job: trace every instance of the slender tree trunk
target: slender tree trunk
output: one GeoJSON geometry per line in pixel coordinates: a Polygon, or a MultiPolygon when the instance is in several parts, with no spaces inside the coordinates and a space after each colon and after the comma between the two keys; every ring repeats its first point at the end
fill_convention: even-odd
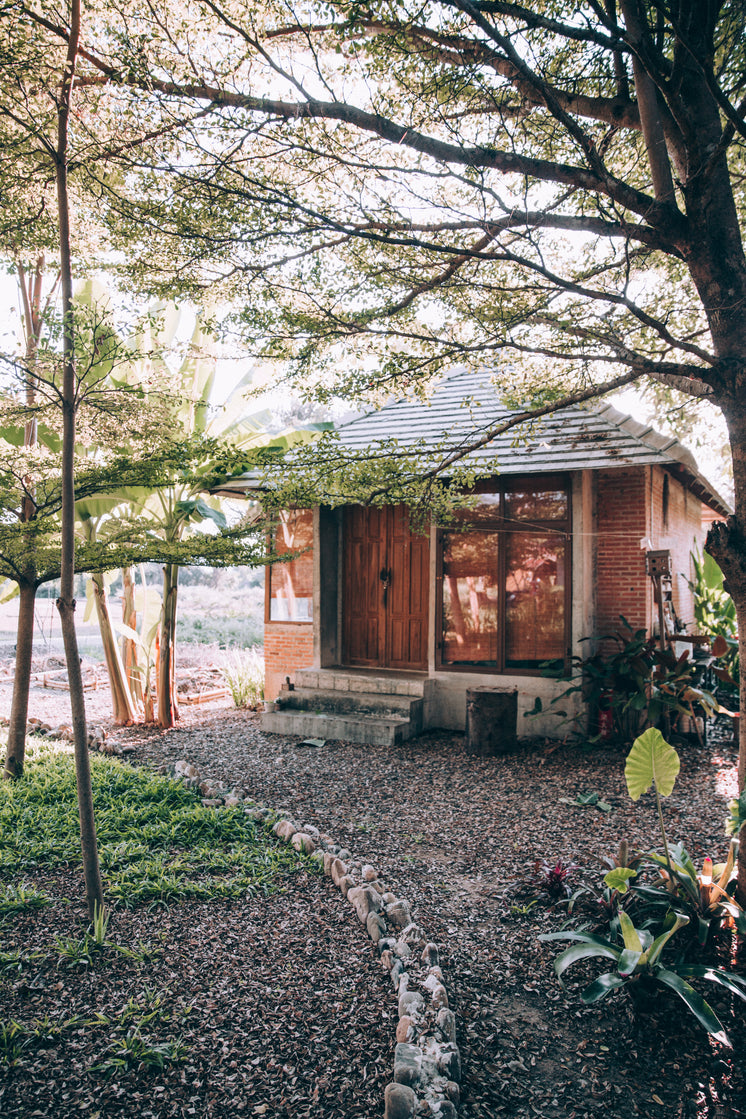
{"type": "MultiPolygon", "coordinates": [[[[144,700],[144,689],[141,664],[136,643],[130,638],[123,636],[121,646],[121,653],[126,683],[136,709],[144,700]]],[[[123,586],[122,599],[122,618],[124,625],[133,630],[137,630],[137,616],[135,604],[135,585],[131,566],[122,569],[123,586]]]]}
{"type": "Polygon", "coordinates": [[[80,34],[81,0],[71,0],[70,29],[66,66],[58,101],[58,130],[56,154],[56,176],[59,229],[63,325],[63,384],[62,401],[63,423],[60,594],[57,605],[60,614],[69,683],[74,739],[75,764],[84,880],[89,915],[92,920],[104,905],[96,839],[83,683],[74,617],[75,533],[74,453],[76,418],[75,347],[73,309],[72,266],[67,168],[68,130],[75,67],[80,34]]]}
{"type": "MultiPolygon", "coordinates": [[[[17,778],[23,774],[33,645],[33,625],[37,574],[31,552],[26,563],[25,579],[19,582],[20,599],[13,689],[4,778],[17,778]]],[[[42,253],[37,260],[32,279],[28,276],[21,260],[16,261],[17,276],[22,302],[26,352],[26,403],[30,408],[35,404],[37,384],[34,373],[43,327],[46,308],[42,304],[42,290],[45,260],[42,253]]],[[[35,490],[33,478],[25,478],[27,491],[22,501],[20,513],[22,523],[30,523],[36,516],[35,490]]],[[[36,446],[37,440],[37,420],[31,417],[26,423],[24,429],[24,447],[36,446]]]]}
{"type": "Polygon", "coordinates": [[[178,578],[178,566],[173,564],[165,564],[164,569],[163,598],[161,620],[161,637],[158,668],[158,725],[165,730],[172,727],[179,716],[175,685],[175,636],[178,578]]]}
{"type": "Polygon", "coordinates": [[[20,582],[19,587],[20,594],[17,633],[14,681],[4,774],[4,778],[18,778],[22,775],[24,763],[33,644],[33,631],[36,587],[34,583],[20,582]]]}
{"type": "Polygon", "coordinates": [[[113,713],[115,724],[119,726],[127,726],[136,721],[137,716],[127,683],[123,666],[110,618],[103,575],[95,573],[92,577],[95,599],[95,603],[112,698],[113,713]]]}

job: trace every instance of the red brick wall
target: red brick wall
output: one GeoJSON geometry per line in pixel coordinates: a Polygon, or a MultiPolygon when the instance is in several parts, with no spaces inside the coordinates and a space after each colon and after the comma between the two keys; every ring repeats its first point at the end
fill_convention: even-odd
{"type": "Polygon", "coordinates": [[[598,543],[596,563],[596,636],[618,632],[621,626],[619,615],[623,615],[634,629],[650,627],[649,581],[645,573],[645,553],[639,542],[648,535],[646,511],[646,484],[648,471],[641,467],[600,471],[597,476],[597,521],[598,543]]]}
{"type": "Polygon", "coordinates": [[[313,624],[266,622],[264,632],[265,684],[265,698],[275,699],[288,674],[292,682],[296,669],[313,666],[313,624]]]}

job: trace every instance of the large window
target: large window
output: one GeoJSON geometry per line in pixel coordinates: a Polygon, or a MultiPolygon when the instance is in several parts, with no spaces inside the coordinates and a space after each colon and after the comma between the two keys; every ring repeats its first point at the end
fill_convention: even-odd
{"type": "Polygon", "coordinates": [[[462,514],[463,529],[441,533],[441,635],[439,663],[444,667],[536,672],[545,661],[566,659],[569,643],[570,498],[568,479],[556,476],[482,486],[476,507],[462,514]]]}
{"type": "Polygon", "coordinates": [[[279,556],[289,553],[298,553],[286,562],[272,564],[269,574],[268,621],[311,622],[313,615],[313,515],[312,510],[291,510],[281,513],[274,535],[274,549],[279,556]]]}

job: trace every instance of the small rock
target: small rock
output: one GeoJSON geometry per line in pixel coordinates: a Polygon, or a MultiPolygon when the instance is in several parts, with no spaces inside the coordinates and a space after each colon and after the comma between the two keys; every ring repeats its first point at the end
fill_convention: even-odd
{"type": "Polygon", "coordinates": [[[439,951],[437,945],[432,942],[428,942],[422,952],[422,962],[427,967],[439,966],[439,951]]]}
{"type": "Polygon", "coordinates": [[[398,1083],[389,1083],[385,1089],[385,1119],[415,1119],[418,1101],[414,1091],[406,1085],[398,1083]]]}
{"type": "Polygon", "coordinates": [[[424,1000],[419,992],[408,992],[400,994],[398,1005],[398,1011],[400,1018],[406,1016],[412,1018],[421,1012],[424,1007],[424,1000]]]}
{"type": "Polygon", "coordinates": [[[367,917],[366,922],[366,928],[369,936],[374,943],[378,943],[387,929],[386,923],[382,916],[378,913],[370,912],[367,917]]]}
{"type": "Polygon", "coordinates": [[[366,864],[361,867],[361,876],[364,882],[373,882],[378,878],[377,873],[371,865],[366,864]]]}
{"type": "Polygon", "coordinates": [[[412,1019],[407,1015],[403,1015],[399,1020],[396,1032],[396,1042],[411,1042],[414,1037],[414,1024],[412,1019]]]}
{"type": "Polygon", "coordinates": [[[347,874],[347,867],[344,861],[337,856],[333,860],[331,864],[331,877],[333,882],[339,887],[342,880],[347,874]]]}
{"type": "Polygon", "coordinates": [[[226,807],[237,807],[242,803],[241,798],[234,794],[230,794],[224,797],[224,803],[226,807]]]}
{"type": "Polygon", "coordinates": [[[201,802],[203,807],[212,808],[216,808],[222,806],[222,801],[220,798],[208,797],[203,797],[201,802]]]}
{"type": "Polygon", "coordinates": [[[350,861],[352,858],[351,852],[345,848],[341,848],[338,853],[338,857],[343,861],[350,861]]]}
{"type": "Polygon", "coordinates": [[[419,1082],[422,1062],[422,1054],[418,1047],[408,1043],[398,1042],[395,1048],[394,1063],[394,1080],[398,1083],[413,1087],[419,1082]]]}
{"type": "Polygon", "coordinates": [[[286,841],[290,841],[297,830],[294,824],[286,819],[279,819],[272,829],[273,833],[281,839],[286,841]]]}
{"type": "Polygon", "coordinates": [[[457,1119],[457,1112],[453,1103],[449,1100],[444,1100],[440,1105],[439,1119],[457,1119]]]}
{"type": "Polygon", "coordinates": [[[304,832],[296,832],[292,837],[291,842],[293,847],[298,851],[307,854],[312,854],[315,849],[315,841],[311,836],[304,832]]]}
{"type": "Polygon", "coordinates": [[[396,927],[402,929],[411,923],[411,916],[408,903],[403,900],[395,900],[386,906],[385,914],[388,921],[396,927]]]}
{"type": "Polygon", "coordinates": [[[443,1036],[446,1040],[455,1044],[456,1040],[456,1019],[454,1014],[451,1010],[444,1007],[439,1010],[436,1019],[436,1024],[443,1036]]]}

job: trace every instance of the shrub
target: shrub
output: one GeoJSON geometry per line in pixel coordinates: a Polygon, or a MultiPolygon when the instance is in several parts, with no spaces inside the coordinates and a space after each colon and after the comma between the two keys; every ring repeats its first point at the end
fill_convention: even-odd
{"type": "Polygon", "coordinates": [[[224,677],[235,707],[239,708],[256,707],[264,699],[264,657],[254,649],[237,652],[229,658],[223,670],[224,677]]]}

